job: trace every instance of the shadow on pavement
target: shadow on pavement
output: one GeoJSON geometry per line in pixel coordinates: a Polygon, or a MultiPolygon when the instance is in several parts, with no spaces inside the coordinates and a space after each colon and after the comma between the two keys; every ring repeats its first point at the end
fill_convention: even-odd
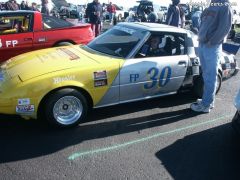
{"type": "Polygon", "coordinates": [[[143,111],[155,108],[172,107],[188,103],[194,101],[194,98],[185,93],[181,95],[178,95],[152,100],[115,106],[114,107],[104,108],[93,110],[87,123],[71,129],[61,129],[59,130],[48,127],[45,123],[35,120],[26,121],[16,116],[0,116],[0,163],[2,163],[29,159],[54,153],[67,147],[75,145],[87,140],[91,140],[101,138],[132,132],[172,123],[196,116],[196,114],[187,109],[164,112],[150,115],[145,115],[135,118],[117,119],[113,121],[102,121],[107,118],[126,114],[143,111]],[[100,122],[94,120],[103,120],[100,122]]]}
{"type": "Polygon", "coordinates": [[[173,179],[178,180],[185,180],[189,179],[200,180],[216,179],[220,180],[233,179],[240,179],[240,174],[239,170],[240,164],[240,138],[232,129],[231,124],[226,124],[221,126],[194,134],[177,141],[173,144],[158,152],[156,155],[162,163],[173,179]]]}
{"type": "Polygon", "coordinates": [[[185,105],[193,102],[197,99],[190,93],[192,92],[189,92],[185,93],[162,97],[154,99],[130,103],[117,105],[116,106],[112,106],[105,108],[94,109],[90,115],[89,117],[89,121],[95,120],[99,120],[104,118],[108,118],[116,116],[124,115],[125,114],[134,113],[157,108],[163,108],[176,107],[181,105],[185,105]]]}

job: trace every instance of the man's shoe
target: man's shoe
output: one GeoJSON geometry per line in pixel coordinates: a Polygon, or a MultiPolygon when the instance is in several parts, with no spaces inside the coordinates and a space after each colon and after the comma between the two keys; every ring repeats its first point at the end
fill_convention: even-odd
{"type": "MultiPolygon", "coordinates": [[[[203,103],[202,102],[202,99],[197,99],[196,103],[199,104],[203,103]]],[[[214,104],[212,102],[210,105],[210,109],[213,109],[214,108],[214,104]]]]}
{"type": "Polygon", "coordinates": [[[199,104],[197,103],[192,103],[190,107],[191,109],[192,110],[196,112],[203,113],[209,113],[211,108],[209,107],[211,106],[207,107],[203,106],[200,102],[199,104]]]}

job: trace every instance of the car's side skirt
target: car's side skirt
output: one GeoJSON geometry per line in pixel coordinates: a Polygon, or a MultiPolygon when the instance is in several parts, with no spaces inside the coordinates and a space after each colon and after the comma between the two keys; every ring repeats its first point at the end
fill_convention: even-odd
{"type": "Polygon", "coordinates": [[[94,109],[98,108],[111,106],[116,105],[127,103],[141,101],[155,98],[165,96],[176,94],[178,93],[176,92],[169,92],[171,93],[166,93],[158,95],[145,97],[143,98],[133,99],[124,101],[120,101],[116,103],[114,103],[102,105],[97,106],[93,107],[94,109]]]}

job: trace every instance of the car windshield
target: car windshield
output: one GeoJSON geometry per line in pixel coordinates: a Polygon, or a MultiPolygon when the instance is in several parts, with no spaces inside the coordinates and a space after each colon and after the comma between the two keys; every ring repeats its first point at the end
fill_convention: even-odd
{"type": "Polygon", "coordinates": [[[145,35],[146,35],[147,31],[142,30],[136,30],[128,27],[122,26],[115,26],[99,37],[91,42],[87,45],[90,48],[99,52],[114,56],[126,58],[129,54],[145,35]]]}

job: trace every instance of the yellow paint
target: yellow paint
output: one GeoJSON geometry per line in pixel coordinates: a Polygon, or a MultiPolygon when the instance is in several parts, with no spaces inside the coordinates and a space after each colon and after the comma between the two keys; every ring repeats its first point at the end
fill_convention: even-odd
{"type": "MultiPolygon", "coordinates": [[[[16,107],[18,104],[18,99],[30,98],[30,104],[34,105],[37,111],[39,104],[44,96],[45,96],[50,92],[58,88],[62,88],[71,86],[81,88],[88,92],[93,100],[93,104],[96,105],[108,90],[118,74],[120,69],[124,62],[124,59],[120,59],[98,54],[84,50],[84,47],[74,46],[64,47],[72,53],[66,53],[58,48],[45,49],[20,55],[4,63],[1,67],[5,73],[5,80],[2,84],[0,81],[0,113],[11,114],[16,114],[16,107]],[[94,87],[94,72],[99,71],[104,71],[105,69],[107,73],[108,86],[94,87]],[[80,57],[79,59],[71,60],[73,54],[80,57]]],[[[36,111],[34,113],[28,116],[36,118],[36,111]]]]}

